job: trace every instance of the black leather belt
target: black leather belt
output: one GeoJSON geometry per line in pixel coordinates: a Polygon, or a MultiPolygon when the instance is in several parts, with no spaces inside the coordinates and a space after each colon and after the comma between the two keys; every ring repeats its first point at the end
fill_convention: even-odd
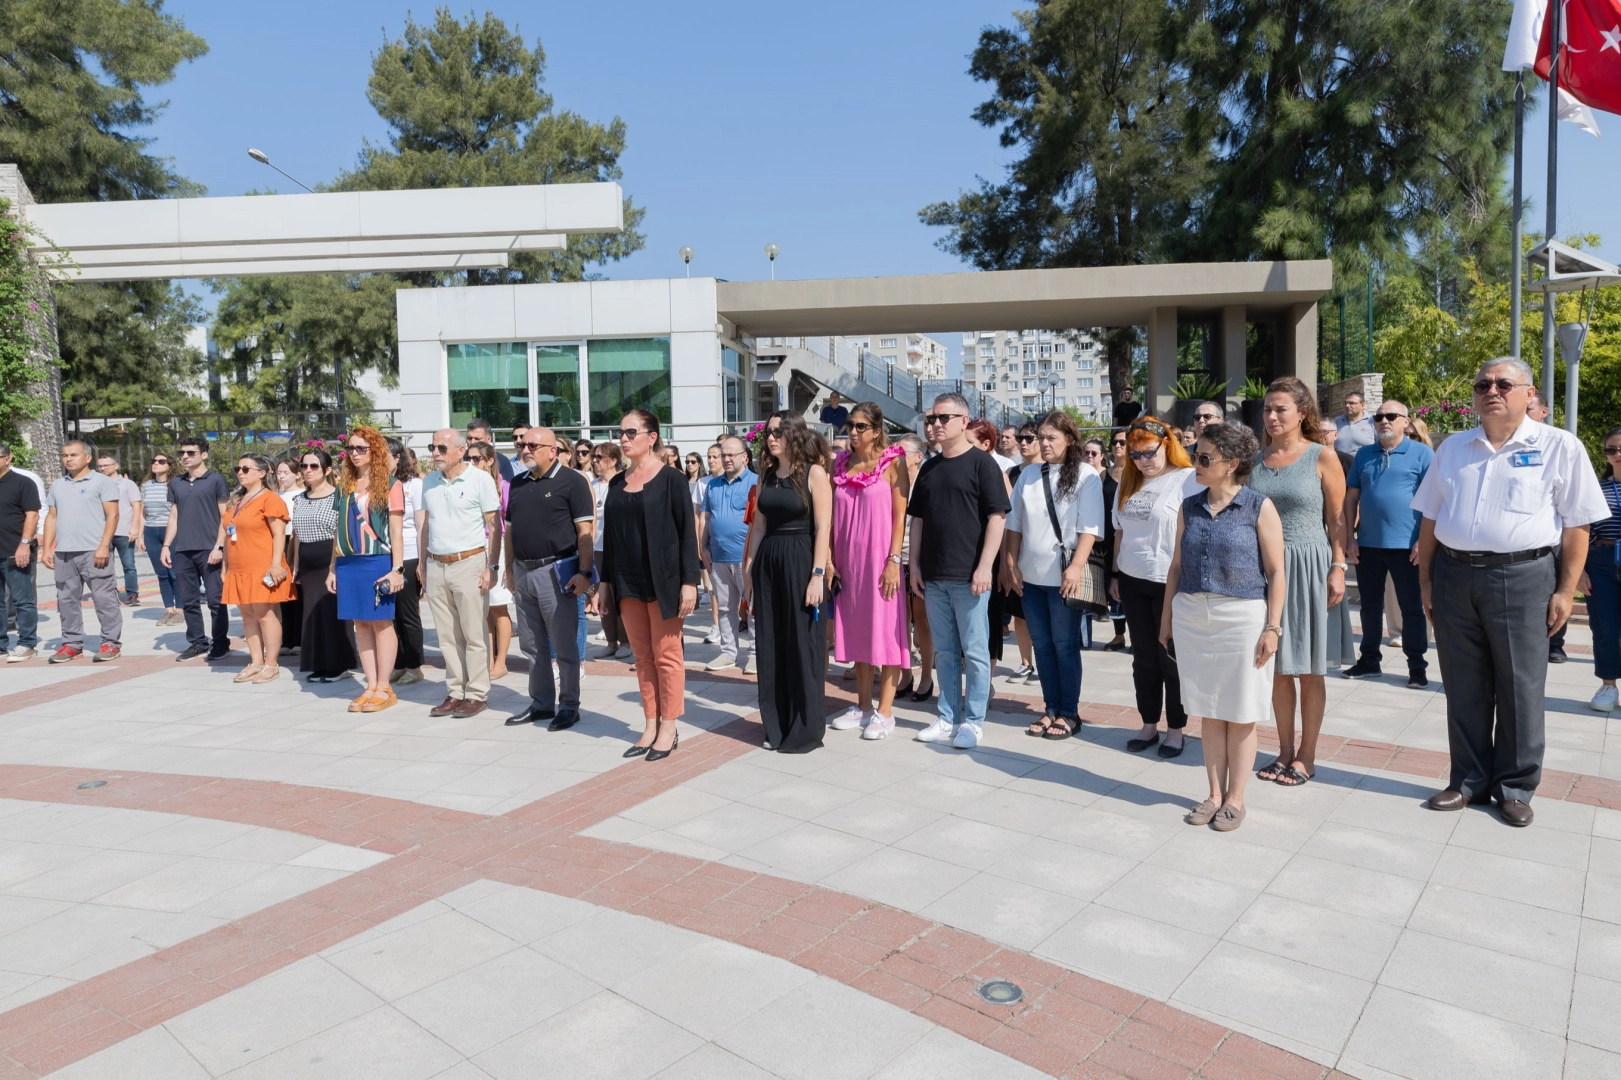
{"type": "Polygon", "coordinates": [[[515,563],[524,569],[531,570],[549,566],[560,560],[555,555],[537,559],[528,560],[522,559],[514,559],[515,563]]]}
{"type": "Polygon", "coordinates": [[[1461,551],[1439,544],[1439,550],[1449,557],[1472,567],[1489,567],[1533,561],[1554,554],[1556,549],[1550,546],[1510,553],[1461,551]]]}

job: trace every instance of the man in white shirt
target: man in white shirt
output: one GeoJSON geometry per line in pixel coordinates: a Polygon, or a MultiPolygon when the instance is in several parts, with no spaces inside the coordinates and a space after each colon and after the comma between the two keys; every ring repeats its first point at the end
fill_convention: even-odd
{"type": "Polygon", "coordinates": [[[1430,809],[1452,811],[1496,798],[1504,822],[1523,827],[1534,819],[1529,801],[1539,782],[1545,742],[1544,711],[1548,638],[1567,622],[1586,555],[1590,524],[1610,514],[1585,449],[1573,434],[1530,420],[1526,410],[1533,373],[1523,361],[1505,357],[1482,366],[1474,385],[1474,407],[1481,427],[1454,435],[1441,445],[1411,504],[1422,516],[1418,547],[1422,601],[1433,626],[1446,693],[1451,772],[1447,788],[1427,801],[1430,809]]]}
{"type": "Polygon", "coordinates": [[[493,479],[484,470],[472,468],[465,459],[467,444],[460,431],[444,428],[435,433],[431,452],[436,470],[424,478],[422,493],[423,522],[419,535],[419,574],[424,584],[446,669],[447,698],[428,715],[472,717],[485,709],[490,686],[489,651],[485,638],[489,596],[503,535],[497,524],[500,499],[493,479]]]}

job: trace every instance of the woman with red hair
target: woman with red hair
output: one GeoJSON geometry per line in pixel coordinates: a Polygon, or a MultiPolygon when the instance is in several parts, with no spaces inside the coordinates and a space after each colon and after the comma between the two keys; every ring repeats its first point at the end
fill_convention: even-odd
{"type": "Polygon", "coordinates": [[[404,588],[403,554],[404,489],[391,471],[386,440],[374,427],[358,427],[346,438],[340,478],[333,560],[326,587],[338,597],[338,619],[352,621],[368,688],[348,706],[350,712],[376,712],[390,707],[398,701],[389,683],[397,651],[394,594],[404,588]]]}

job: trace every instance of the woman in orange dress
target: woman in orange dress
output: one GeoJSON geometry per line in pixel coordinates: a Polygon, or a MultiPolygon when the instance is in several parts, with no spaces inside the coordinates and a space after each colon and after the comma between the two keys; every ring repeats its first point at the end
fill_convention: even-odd
{"type": "Polygon", "coordinates": [[[281,675],[277,661],[282,635],[279,604],[294,597],[293,582],[285,564],[285,535],[289,514],[283,499],[266,485],[272,464],[261,455],[243,455],[236,468],[238,487],[224,515],[226,536],[222,603],[238,605],[250,654],[250,664],[234,678],[235,682],[266,683],[281,675]]]}

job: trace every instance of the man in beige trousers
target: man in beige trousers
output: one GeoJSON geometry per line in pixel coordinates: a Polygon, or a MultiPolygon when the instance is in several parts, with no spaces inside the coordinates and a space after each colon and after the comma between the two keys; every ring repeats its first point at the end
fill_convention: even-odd
{"type": "Polygon", "coordinates": [[[489,655],[486,639],[488,597],[502,540],[499,524],[499,494],[488,472],[472,468],[465,459],[467,446],[462,433],[452,428],[436,431],[431,449],[435,471],[424,478],[422,497],[425,525],[421,532],[419,568],[445,663],[447,698],[428,715],[472,717],[485,709],[490,686],[489,655]]]}

